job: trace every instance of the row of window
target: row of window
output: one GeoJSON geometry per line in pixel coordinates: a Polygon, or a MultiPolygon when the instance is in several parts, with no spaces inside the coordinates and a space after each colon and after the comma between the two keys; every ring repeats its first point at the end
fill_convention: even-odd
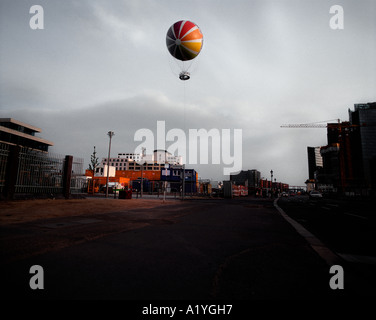
{"type": "MultiPolygon", "coordinates": [[[[140,160],[140,157],[132,156],[125,158],[110,158],[110,162],[129,162],[129,160],[140,160]]],[[[170,156],[164,159],[168,161],[166,162],[171,162],[171,163],[175,162],[179,163],[179,158],[172,156],[172,157],[170,156]]],[[[107,162],[107,160],[105,157],[102,162],[107,162]]],[[[163,160],[160,156],[159,158],[160,162],[163,160]]]]}
{"type": "MultiPolygon", "coordinates": [[[[182,175],[182,171],[180,170],[173,170],[173,176],[180,176],[182,175]]],[[[192,177],[192,172],[190,171],[186,171],[185,173],[185,177],[192,177]]],[[[99,172],[103,174],[104,171],[103,168],[97,168],[96,171],[96,173],[100,173],[99,172]]],[[[140,167],[136,167],[137,171],[138,170],[142,169],[140,167]]],[[[151,170],[153,169],[149,169],[147,170],[151,170]]],[[[155,169],[153,170],[157,170],[159,169],[155,169]]]]}
{"type": "MultiPolygon", "coordinates": [[[[182,174],[182,170],[173,170],[172,173],[173,176],[182,176],[183,172],[182,174]]],[[[185,173],[185,177],[192,177],[192,171],[187,171],[186,169],[185,173]]]]}
{"type": "MultiPolygon", "coordinates": [[[[110,158],[110,162],[128,162],[129,159],[127,158],[119,159],[121,158],[117,158],[113,159],[115,158],[110,158]]],[[[103,162],[107,162],[107,159],[103,159],[103,162]]],[[[135,158],[129,158],[133,160],[135,158]]]]}
{"type": "MultiPolygon", "coordinates": [[[[141,166],[133,163],[128,165],[119,163],[110,163],[110,166],[114,166],[117,170],[141,170],[141,166]]],[[[161,170],[164,166],[164,164],[160,164],[162,165],[146,165],[142,168],[145,170],[157,170],[157,171],[161,170]]]]}

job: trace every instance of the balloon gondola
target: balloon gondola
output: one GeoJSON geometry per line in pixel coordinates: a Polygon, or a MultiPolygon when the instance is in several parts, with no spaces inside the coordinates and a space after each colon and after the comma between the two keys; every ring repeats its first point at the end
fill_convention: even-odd
{"type": "Polygon", "coordinates": [[[190,78],[190,73],[186,71],[182,71],[181,73],[180,71],[179,78],[182,80],[189,80],[190,78]]]}

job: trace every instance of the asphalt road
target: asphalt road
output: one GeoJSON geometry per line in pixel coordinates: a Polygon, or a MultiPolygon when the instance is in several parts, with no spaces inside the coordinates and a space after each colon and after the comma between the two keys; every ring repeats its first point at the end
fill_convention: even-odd
{"type": "Polygon", "coordinates": [[[306,299],[340,299],[370,294],[366,289],[359,291],[359,280],[356,273],[349,276],[345,267],[346,281],[344,290],[333,290],[328,286],[331,275],[327,264],[280,214],[275,208],[271,200],[243,198],[233,200],[177,201],[175,206],[163,207],[150,210],[132,210],[110,214],[37,221],[20,225],[1,227],[1,256],[3,277],[2,288],[8,299],[94,299],[151,300],[205,300],[306,299]],[[32,290],[28,284],[31,278],[30,269],[34,265],[43,266],[43,289],[32,290]]]}

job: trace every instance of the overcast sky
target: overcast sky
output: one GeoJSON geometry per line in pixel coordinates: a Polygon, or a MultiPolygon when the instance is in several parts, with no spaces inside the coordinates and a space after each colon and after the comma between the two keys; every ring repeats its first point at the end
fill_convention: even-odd
{"type": "MultiPolygon", "coordinates": [[[[84,158],[86,169],[95,145],[99,158],[108,157],[108,130],[114,131],[111,154],[133,152],[140,143],[133,140],[137,129],[148,128],[156,134],[158,120],[165,121],[166,131],[176,128],[186,132],[190,129],[242,129],[242,166],[244,170],[258,169],[263,177],[270,178],[271,168],[277,180],[294,185],[303,185],[308,176],[307,146],[326,145],[326,129],[291,129],[279,128],[284,123],[304,123],[335,119],[348,120],[348,108],[353,109],[353,104],[376,101],[376,1],[347,1],[309,0],[303,1],[201,0],[197,1],[163,0],[110,0],[42,1],[0,0],[0,117],[11,117],[41,128],[39,136],[54,142],[51,152],[84,158]],[[204,36],[203,50],[191,66],[191,79],[184,82],[177,78],[178,66],[166,48],[165,38],[168,28],[175,22],[183,19],[191,20],[199,26],[204,36]],[[33,15],[29,13],[30,7],[37,4],[44,8],[44,30],[31,30],[29,22],[33,15]],[[333,15],[329,12],[331,5],[341,5],[344,11],[344,30],[333,30],[328,23],[333,15]]],[[[198,170],[200,177],[218,180],[228,179],[223,174],[222,165],[187,165],[198,170]]]]}

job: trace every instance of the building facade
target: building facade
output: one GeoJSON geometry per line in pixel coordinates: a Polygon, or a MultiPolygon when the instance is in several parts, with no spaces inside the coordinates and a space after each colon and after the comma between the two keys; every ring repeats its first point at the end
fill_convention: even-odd
{"type": "Polygon", "coordinates": [[[242,185],[253,188],[258,188],[260,185],[260,179],[261,175],[259,171],[254,169],[245,171],[241,170],[238,174],[234,174],[230,175],[230,181],[237,185],[242,185]]]}
{"type": "Polygon", "coordinates": [[[309,179],[311,180],[315,180],[316,176],[323,167],[323,161],[322,157],[320,153],[320,148],[322,147],[307,147],[308,163],[309,179]]]}
{"type": "MultiPolygon", "coordinates": [[[[109,159],[109,165],[115,167],[119,171],[125,170],[130,171],[137,171],[146,170],[159,171],[165,167],[165,164],[170,164],[177,165],[182,164],[182,156],[175,156],[165,150],[154,150],[152,155],[141,154],[135,153],[118,153],[118,157],[109,159]]],[[[102,158],[101,165],[107,165],[108,158],[102,158]]]]}
{"type": "Polygon", "coordinates": [[[354,104],[354,111],[349,110],[349,119],[351,124],[358,127],[359,132],[360,146],[358,151],[361,155],[362,168],[362,172],[366,185],[375,189],[376,185],[376,123],[376,102],[371,103],[361,104],[354,104]]]}
{"type": "Polygon", "coordinates": [[[16,145],[28,148],[39,151],[48,152],[48,148],[54,144],[50,141],[46,140],[36,136],[35,134],[41,132],[41,129],[29,124],[27,124],[12,118],[0,118],[0,143],[3,143],[11,145],[16,145]]]}
{"type": "Polygon", "coordinates": [[[184,193],[196,193],[198,190],[198,176],[197,172],[193,169],[185,169],[183,165],[169,165],[169,166],[161,170],[161,175],[160,177],[162,182],[166,181],[168,183],[168,187],[170,192],[182,192],[183,184],[184,179],[184,193]]]}
{"type": "MultiPolygon", "coordinates": [[[[143,192],[157,192],[161,189],[164,181],[169,181],[168,190],[178,191],[182,183],[177,179],[176,172],[179,166],[182,167],[182,156],[175,156],[165,150],[154,150],[153,154],[145,154],[143,149],[143,153],[118,153],[118,157],[104,158],[103,157],[100,165],[97,169],[102,176],[108,162],[110,168],[114,168],[115,172],[115,176],[117,179],[124,178],[129,180],[134,190],[141,190],[141,183],[143,186],[143,192]],[[161,173],[167,167],[171,168],[171,166],[176,166],[168,180],[166,180],[166,177],[162,178],[161,173]]],[[[197,188],[192,186],[191,171],[193,169],[186,169],[186,182],[187,192],[196,192],[197,188]]],[[[194,181],[198,180],[195,173],[194,181]]]]}
{"type": "MultiPolygon", "coordinates": [[[[371,190],[375,193],[376,180],[376,103],[368,103],[364,104],[355,104],[353,112],[349,108],[349,121],[345,121],[340,123],[327,123],[327,138],[328,144],[320,148],[320,152],[323,162],[323,168],[317,176],[318,184],[325,186],[331,186],[332,190],[343,193],[370,194],[371,190]]],[[[310,157],[309,159],[309,168],[310,166],[310,157]]]]}

